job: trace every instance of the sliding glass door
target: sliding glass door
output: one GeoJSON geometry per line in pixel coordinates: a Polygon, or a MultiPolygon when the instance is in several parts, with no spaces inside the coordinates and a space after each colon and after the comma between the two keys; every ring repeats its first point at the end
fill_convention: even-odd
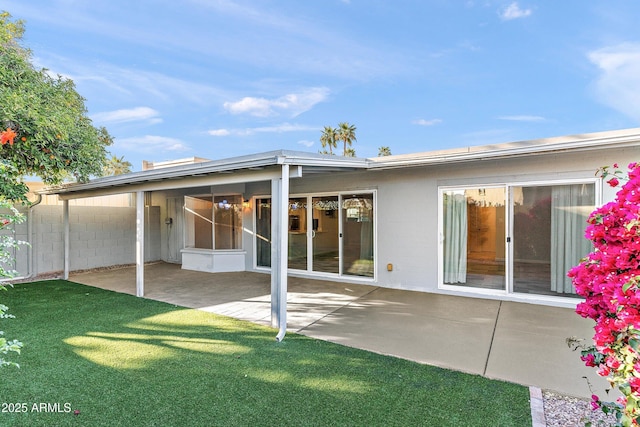
{"type": "Polygon", "coordinates": [[[567,271],[591,250],[590,243],[584,236],[587,217],[596,205],[595,182],[583,182],[571,184],[507,185],[488,187],[467,187],[441,190],[441,276],[443,285],[487,292],[498,291],[528,294],[562,296],[576,296],[571,283],[566,275],[567,271]]]}
{"type": "MultiPolygon", "coordinates": [[[[370,193],[296,196],[289,199],[288,220],[288,268],[301,271],[360,277],[374,277],[374,194],[370,193]]],[[[271,198],[255,198],[255,231],[256,267],[271,267],[271,198]]]]}

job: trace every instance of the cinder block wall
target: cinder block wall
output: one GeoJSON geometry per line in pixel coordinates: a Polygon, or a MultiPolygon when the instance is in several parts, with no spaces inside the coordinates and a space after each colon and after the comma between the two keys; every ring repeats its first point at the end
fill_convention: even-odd
{"type": "MultiPolygon", "coordinates": [[[[136,213],[134,207],[90,206],[69,206],[70,271],[135,263],[136,227],[136,213]]],[[[15,225],[14,238],[30,242],[30,247],[23,245],[15,253],[16,259],[15,268],[21,276],[43,274],[62,271],[64,267],[64,253],[63,210],[61,205],[38,205],[30,210],[20,210],[29,217],[26,223],[15,225]]],[[[157,206],[145,207],[145,262],[160,260],[160,208],[157,206]]]]}

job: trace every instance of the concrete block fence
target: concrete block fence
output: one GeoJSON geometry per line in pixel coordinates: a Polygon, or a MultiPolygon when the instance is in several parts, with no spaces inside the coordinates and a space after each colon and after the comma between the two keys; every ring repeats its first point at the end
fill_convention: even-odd
{"type": "MultiPolygon", "coordinates": [[[[78,206],[70,205],[69,210],[69,259],[71,271],[130,264],[135,263],[136,229],[136,217],[135,206],[78,206]]],[[[33,276],[61,272],[64,268],[64,236],[63,209],[61,205],[49,205],[41,204],[28,209],[20,209],[28,217],[25,223],[15,225],[13,231],[4,230],[0,233],[13,235],[16,240],[29,242],[30,246],[22,245],[14,252],[15,264],[6,267],[17,270],[21,277],[33,276]]],[[[156,206],[147,206],[145,210],[145,262],[160,261],[160,208],[156,206]]]]}

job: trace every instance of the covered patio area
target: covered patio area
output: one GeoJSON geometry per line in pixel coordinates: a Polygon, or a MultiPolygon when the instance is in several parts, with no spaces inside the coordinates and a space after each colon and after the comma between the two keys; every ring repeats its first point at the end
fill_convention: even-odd
{"type": "MultiPolygon", "coordinates": [[[[604,395],[605,381],[595,375],[595,370],[584,367],[577,353],[570,350],[564,341],[571,336],[589,339],[593,333],[591,322],[578,317],[572,309],[475,298],[469,298],[293,277],[289,276],[287,307],[287,330],[315,338],[420,362],[586,398],[592,393],[584,377],[588,378],[596,394],[604,395]]],[[[271,322],[271,279],[269,274],[249,272],[210,273],[182,270],[178,264],[156,263],[145,266],[145,297],[185,307],[198,309],[270,326],[271,322]]],[[[70,274],[69,281],[136,295],[136,267],[102,271],[70,274]]]]}

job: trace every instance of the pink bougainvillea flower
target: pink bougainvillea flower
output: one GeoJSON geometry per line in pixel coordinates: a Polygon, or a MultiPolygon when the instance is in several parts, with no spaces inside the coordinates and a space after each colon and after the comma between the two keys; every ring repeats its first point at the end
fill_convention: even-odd
{"type": "Polygon", "coordinates": [[[625,182],[618,191],[614,200],[594,210],[589,217],[584,236],[593,243],[593,251],[566,274],[571,278],[577,294],[586,299],[577,305],[576,311],[580,316],[595,320],[593,344],[582,353],[581,359],[586,366],[595,367],[599,375],[607,378],[611,386],[622,393],[617,405],[603,404],[594,394],[591,404],[594,409],[607,408],[627,417],[635,425],[640,416],[640,163],[633,162],[628,165],[627,177],[623,179],[620,171],[616,171],[613,178],[606,167],[602,169],[601,178],[610,177],[606,182],[614,188],[625,182]]]}
{"type": "Polygon", "coordinates": [[[591,404],[592,410],[596,410],[600,408],[601,406],[599,398],[597,395],[592,395],[591,398],[591,404]]]}

